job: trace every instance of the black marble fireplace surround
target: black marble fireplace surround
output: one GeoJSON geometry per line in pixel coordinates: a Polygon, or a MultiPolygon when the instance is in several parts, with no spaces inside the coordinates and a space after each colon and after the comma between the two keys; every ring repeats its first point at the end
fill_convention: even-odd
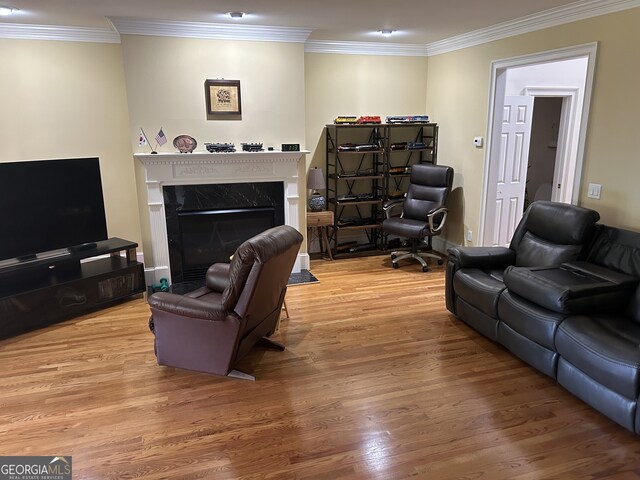
{"type": "Polygon", "coordinates": [[[250,183],[210,184],[198,185],[165,185],[163,189],[172,283],[203,280],[208,266],[217,262],[228,262],[229,258],[243,241],[271,227],[284,224],[284,182],[256,182],[250,183]]]}

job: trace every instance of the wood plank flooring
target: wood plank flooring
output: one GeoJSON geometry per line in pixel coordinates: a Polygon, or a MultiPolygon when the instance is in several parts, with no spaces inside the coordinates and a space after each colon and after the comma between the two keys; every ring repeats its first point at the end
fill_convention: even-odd
{"type": "Polygon", "coordinates": [[[444,306],[444,269],[435,265],[425,274],[417,263],[394,270],[385,256],[312,262],[311,270],[321,283],[290,287],[287,297],[290,319],[284,319],[273,338],[286,344],[286,352],[256,349],[243,360],[240,369],[257,375],[256,383],[157,366],[155,361],[152,335],[147,328],[148,309],[143,299],[136,299],[103,311],[0,342],[0,455],[73,455],[74,479],[305,479],[309,480],[398,479],[640,479],[640,439],[602,416],[547,378],[451,316],[444,306]]]}

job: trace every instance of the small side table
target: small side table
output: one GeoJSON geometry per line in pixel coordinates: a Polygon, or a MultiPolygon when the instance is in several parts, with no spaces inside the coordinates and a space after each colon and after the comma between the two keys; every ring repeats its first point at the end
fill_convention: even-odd
{"type": "MultiPolygon", "coordinates": [[[[333,226],[334,222],[334,215],[333,211],[324,210],[324,211],[313,212],[309,211],[307,213],[307,228],[309,229],[318,228],[318,237],[321,242],[321,252],[323,245],[326,250],[330,260],[333,260],[332,254],[327,233],[327,226],[333,226]]],[[[310,235],[308,235],[308,251],[309,249],[310,239],[310,235]]]]}

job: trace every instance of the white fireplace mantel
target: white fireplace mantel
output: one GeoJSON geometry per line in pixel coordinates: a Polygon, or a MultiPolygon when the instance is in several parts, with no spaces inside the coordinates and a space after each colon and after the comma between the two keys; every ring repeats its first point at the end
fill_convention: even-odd
{"type": "MultiPolygon", "coordinates": [[[[148,211],[150,223],[152,253],[144,251],[147,280],[151,276],[156,284],[162,278],[167,278],[171,283],[169,252],[163,191],[163,185],[177,185],[264,182],[280,181],[284,183],[285,224],[289,225],[304,233],[306,229],[306,217],[300,206],[300,194],[306,187],[305,171],[306,167],[304,160],[308,151],[293,152],[268,151],[262,152],[207,153],[201,152],[183,154],[175,153],[143,154],[134,154],[135,158],[142,162],[145,171],[148,211]]],[[[299,253],[293,272],[309,268],[309,258],[307,253],[299,253]]]]}

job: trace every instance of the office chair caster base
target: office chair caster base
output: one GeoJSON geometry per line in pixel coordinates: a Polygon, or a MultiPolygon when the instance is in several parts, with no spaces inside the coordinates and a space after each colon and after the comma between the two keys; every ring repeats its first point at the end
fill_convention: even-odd
{"type": "Polygon", "coordinates": [[[391,257],[392,260],[394,260],[398,257],[397,256],[395,253],[392,253],[390,257],[391,257]]]}
{"type": "Polygon", "coordinates": [[[394,269],[398,269],[399,268],[399,264],[396,262],[392,262],[392,266],[394,269]]]}
{"type": "Polygon", "coordinates": [[[423,272],[428,272],[428,270],[429,270],[427,266],[423,266],[422,269],[423,272]]]}
{"type": "Polygon", "coordinates": [[[438,259],[437,262],[437,264],[441,266],[442,264],[443,266],[443,261],[442,259],[438,259]]]}

